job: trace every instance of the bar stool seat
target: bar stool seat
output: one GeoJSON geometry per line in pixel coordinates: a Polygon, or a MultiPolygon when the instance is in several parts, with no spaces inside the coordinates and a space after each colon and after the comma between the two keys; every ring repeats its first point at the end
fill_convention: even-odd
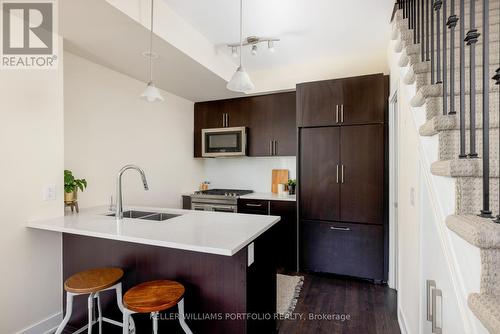
{"type": "Polygon", "coordinates": [[[66,280],[64,284],[64,289],[68,292],[82,294],[88,294],[104,290],[114,285],[122,279],[124,273],[122,269],[118,268],[97,268],[80,272],[73,275],[66,280]]]}
{"type": "MultiPolygon", "coordinates": [[[[88,295],[88,324],[74,333],[80,333],[86,330],[90,334],[92,333],[92,327],[95,323],[99,323],[99,333],[102,333],[102,325],[103,321],[110,323],[117,326],[123,327],[122,323],[102,316],[100,297],[100,293],[107,290],[116,290],[117,306],[123,314],[125,310],[122,299],[122,290],[121,279],[124,274],[123,269],[110,267],[111,268],[99,268],[91,269],[76,273],[67,279],[64,284],[64,288],[66,292],[66,312],[65,316],[55,332],[57,334],[61,334],[70,319],[72,314],[73,300],[75,296],[84,295],[88,295]],[[94,300],[97,300],[97,305],[98,317],[94,316],[94,300]]],[[[135,327],[133,320],[127,323],[126,332],[134,331],[135,327]]]]}
{"type": "MultiPolygon", "coordinates": [[[[153,320],[153,332],[156,334],[158,330],[158,318],[159,312],[165,311],[177,305],[179,313],[179,323],[186,334],[193,334],[185,322],[184,307],[184,298],[185,289],[183,285],[175,281],[167,280],[156,280],[142,283],[132,288],[125,293],[124,300],[125,311],[123,320],[124,328],[126,328],[128,321],[130,315],[136,313],[150,313],[153,320]]],[[[124,329],[123,333],[126,333],[124,329]]]]}

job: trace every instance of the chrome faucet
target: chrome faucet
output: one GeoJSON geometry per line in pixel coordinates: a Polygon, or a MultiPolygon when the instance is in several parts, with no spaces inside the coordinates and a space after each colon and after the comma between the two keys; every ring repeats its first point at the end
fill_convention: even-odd
{"type": "Polygon", "coordinates": [[[126,165],[119,171],[117,176],[116,199],[116,209],[115,216],[118,221],[121,221],[123,218],[123,208],[122,185],[122,176],[124,172],[130,169],[133,169],[139,172],[141,176],[143,184],[145,190],[149,190],[149,187],[146,178],[144,170],[139,167],[135,165],[126,165]]]}

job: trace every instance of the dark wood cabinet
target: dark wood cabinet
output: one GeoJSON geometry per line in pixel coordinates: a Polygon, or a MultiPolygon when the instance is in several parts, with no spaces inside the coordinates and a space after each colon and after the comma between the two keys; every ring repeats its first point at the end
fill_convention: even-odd
{"type": "Polygon", "coordinates": [[[271,126],[272,124],[272,138],[275,142],[274,155],[281,156],[296,156],[297,150],[297,139],[296,116],[296,97],[295,91],[291,93],[282,93],[274,95],[272,101],[271,126]]]}
{"type": "Polygon", "coordinates": [[[306,219],[329,220],[339,220],[340,218],[340,149],[340,127],[326,127],[324,128],[305,128],[301,130],[300,153],[300,176],[299,180],[300,204],[301,217],[306,219]]]}
{"type": "Polygon", "coordinates": [[[384,124],[372,124],[374,125],[350,126],[341,127],[340,141],[342,146],[341,165],[343,169],[343,175],[341,185],[340,208],[340,220],[348,222],[357,222],[373,224],[383,224],[384,186],[384,124]]]}
{"type": "Polygon", "coordinates": [[[273,257],[273,260],[279,270],[297,272],[297,206],[295,201],[274,201],[245,199],[238,199],[238,213],[281,216],[281,220],[275,226],[271,232],[274,246],[273,254],[267,254],[273,257]]]}
{"type": "Polygon", "coordinates": [[[372,75],[348,78],[342,80],[343,84],[343,96],[341,105],[343,109],[341,118],[342,125],[364,124],[371,123],[377,123],[384,122],[384,113],[387,102],[385,98],[385,82],[386,78],[381,74],[372,75]]]}
{"type": "Polygon", "coordinates": [[[309,271],[331,273],[372,279],[380,281],[384,280],[383,235],[383,227],[375,225],[354,224],[338,222],[326,222],[303,220],[301,224],[300,235],[301,259],[301,269],[309,271]]]}
{"type": "Polygon", "coordinates": [[[195,103],[194,112],[194,157],[201,157],[201,130],[205,128],[238,127],[244,126],[248,128],[248,156],[295,156],[297,143],[296,116],[296,97],[295,92],[287,92],[257,96],[195,103]]]}
{"type": "Polygon", "coordinates": [[[297,123],[299,127],[310,127],[344,125],[363,124],[380,122],[384,122],[384,113],[387,102],[382,97],[384,97],[386,77],[382,74],[376,74],[363,76],[307,83],[297,85],[297,123]]]}
{"type": "Polygon", "coordinates": [[[340,115],[336,114],[336,106],[342,104],[342,80],[329,80],[325,81],[305,83],[297,85],[297,123],[299,127],[328,126],[338,124],[340,115]]]}
{"type": "Polygon", "coordinates": [[[298,176],[300,227],[300,268],[305,270],[334,273],[369,278],[379,281],[386,279],[385,263],[387,226],[387,193],[386,189],[387,181],[387,144],[385,118],[388,96],[388,77],[381,74],[301,84],[297,86],[297,123],[299,127],[299,167],[298,176]]]}

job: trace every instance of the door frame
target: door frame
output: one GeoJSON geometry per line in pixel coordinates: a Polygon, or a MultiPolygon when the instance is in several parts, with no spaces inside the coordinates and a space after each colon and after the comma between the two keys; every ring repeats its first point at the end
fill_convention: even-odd
{"type": "Polygon", "coordinates": [[[388,282],[389,287],[398,291],[398,254],[399,250],[398,243],[398,192],[399,170],[399,122],[400,118],[398,114],[399,109],[398,98],[398,89],[389,97],[389,259],[388,282]]]}

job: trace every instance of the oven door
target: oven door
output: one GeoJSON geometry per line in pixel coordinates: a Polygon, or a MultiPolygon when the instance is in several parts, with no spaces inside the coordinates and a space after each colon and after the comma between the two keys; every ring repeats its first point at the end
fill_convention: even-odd
{"type": "Polygon", "coordinates": [[[191,208],[192,210],[199,211],[206,211],[221,212],[236,213],[237,211],[237,205],[214,204],[201,203],[192,203],[191,208]]]}
{"type": "Polygon", "coordinates": [[[211,211],[218,212],[236,213],[237,211],[237,206],[227,205],[213,205],[211,211]]]}
{"type": "Polygon", "coordinates": [[[242,156],[246,156],[246,148],[247,144],[246,131],[246,127],[235,127],[233,128],[203,129],[202,132],[202,157],[219,157],[242,156]]]}

